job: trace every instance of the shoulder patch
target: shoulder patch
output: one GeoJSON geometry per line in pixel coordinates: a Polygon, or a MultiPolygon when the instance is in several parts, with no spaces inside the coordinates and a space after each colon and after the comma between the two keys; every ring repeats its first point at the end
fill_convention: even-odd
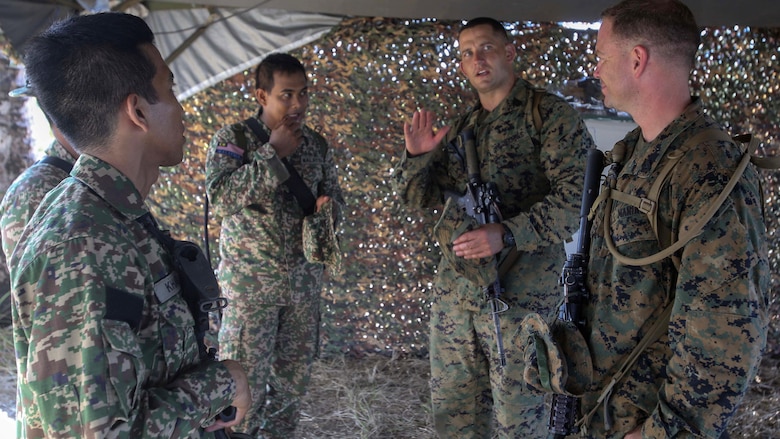
{"type": "Polygon", "coordinates": [[[225,155],[239,160],[243,159],[244,153],[244,149],[238,147],[238,146],[231,143],[219,142],[216,148],[216,153],[225,155]]]}

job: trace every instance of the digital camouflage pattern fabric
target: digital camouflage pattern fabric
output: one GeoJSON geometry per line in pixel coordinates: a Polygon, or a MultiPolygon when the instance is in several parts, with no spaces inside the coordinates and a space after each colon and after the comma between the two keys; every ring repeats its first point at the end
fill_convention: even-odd
{"type": "MultiPolygon", "coordinates": [[[[68,176],[67,172],[54,165],[39,162],[28,168],[16,178],[6,192],[0,204],[0,229],[2,233],[2,263],[6,265],[24,228],[40,202],[47,193],[68,176]]],[[[55,141],[45,151],[46,156],[59,158],[71,164],[75,161],[72,157],[59,142],[55,141]]],[[[7,308],[0,309],[0,326],[6,326],[3,322],[11,325],[10,310],[11,302],[0,301],[5,305],[7,302],[7,308]]]]}
{"type": "MultiPolygon", "coordinates": [[[[262,433],[270,437],[291,437],[298,422],[300,398],[304,395],[318,347],[319,331],[319,303],[324,265],[309,262],[305,259],[302,239],[304,215],[302,208],[284,183],[289,174],[271,145],[259,140],[245,122],[220,129],[214,136],[207,155],[206,182],[209,198],[216,213],[222,217],[218,276],[223,295],[232,303],[224,314],[219,334],[220,356],[240,361],[245,367],[253,395],[253,409],[235,430],[255,435],[262,433]],[[243,130],[245,145],[236,138],[236,129],[243,130]],[[276,331],[283,324],[290,332],[276,331]],[[266,382],[273,390],[266,393],[266,382]]],[[[305,125],[303,142],[288,159],[314,195],[330,195],[333,205],[329,207],[338,216],[344,203],[331,151],[322,137],[305,125]]],[[[257,118],[266,133],[271,131],[257,118]]]]}
{"type": "MultiPolygon", "coordinates": [[[[491,410],[495,409],[498,423],[495,427],[501,437],[545,437],[547,420],[542,394],[526,388],[523,379],[523,354],[507,341],[517,330],[524,316],[531,311],[547,316],[557,308],[559,270],[565,259],[563,242],[576,232],[586,150],[594,145],[585,125],[573,108],[555,95],[544,94],[539,108],[543,123],[540,134],[535,130],[531,110],[533,90],[527,82],[517,78],[516,84],[506,99],[489,114],[478,104],[455,124],[440,148],[422,156],[411,157],[404,153],[394,175],[394,186],[405,204],[420,207],[442,206],[445,191],[463,192],[467,181],[465,171],[455,157],[447,152],[446,145],[467,125],[475,130],[482,180],[498,185],[504,222],[512,230],[520,256],[501,282],[505,289],[501,297],[510,307],[500,315],[501,332],[505,340],[507,364],[503,369],[498,363],[493,322],[481,285],[458,274],[445,256],[440,262],[432,299],[430,331],[431,384],[435,423],[440,436],[466,438],[490,437],[491,410]]],[[[445,209],[436,228],[452,231],[448,234],[437,233],[442,253],[452,251],[452,242],[464,226],[453,222],[445,209]]]]}
{"type": "MultiPolygon", "coordinates": [[[[593,358],[594,382],[581,402],[583,414],[595,408],[588,430],[591,438],[621,438],[639,424],[643,424],[643,437],[664,438],[721,437],[756,372],[767,339],[769,274],[762,194],[757,171],[751,164],[732,193],[703,231],[680,251],[681,263],[679,274],[670,259],[639,267],[618,264],[605,245],[604,221],[608,221],[610,233],[620,253],[633,258],[649,256],[660,249],[647,217],[635,207],[615,201],[610,218],[604,218],[603,202],[593,222],[588,281],[591,300],[586,309],[586,337],[593,358]],[[597,399],[621,363],[657,319],[667,301],[672,301],[672,312],[667,333],[644,350],[631,370],[614,388],[610,397],[597,407],[597,399]],[[611,417],[612,427],[606,426],[605,413],[611,417]]],[[[732,142],[706,141],[688,152],[674,169],[658,200],[659,219],[676,234],[689,227],[698,214],[706,210],[728,181],[744,151],[732,142]]],[[[626,148],[626,160],[616,179],[617,190],[638,196],[646,195],[666,156],[704,128],[718,125],[703,112],[697,99],[653,141],[638,147],[639,129],[632,131],[622,141],[626,148]]]]}
{"type": "MultiPolygon", "coordinates": [[[[38,162],[19,175],[8,189],[0,205],[0,227],[2,231],[2,245],[4,254],[10,257],[27,223],[45,195],[70,174],[56,165],[38,162]]],[[[45,151],[46,156],[59,158],[72,165],[75,160],[56,139],[45,151]]]]}
{"type": "Polygon", "coordinates": [[[72,176],[45,197],[22,236],[10,262],[13,297],[14,337],[18,371],[17,438],[111,437],[140,438],[201,438],[201,429],[235,399],[236,387],[226,367],[216,362],[201,363],[193,327],[194,322],[181,293],[168,253],[135,220],[148,212],[140,194],[126,177],[108,164],[92,156],[82,155],[75,165],[72,176]]]}

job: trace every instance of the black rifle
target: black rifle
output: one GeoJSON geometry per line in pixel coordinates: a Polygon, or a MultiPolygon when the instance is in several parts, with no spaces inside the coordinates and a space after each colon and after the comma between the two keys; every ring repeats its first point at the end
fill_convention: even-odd
{"type": "MultiPolygon", "coordinates": [[[[227,299],[220,297],[218,283],[211,266],[210,262],[198,246],[190,242],[184,241],[169,240],[173,241],[172,248],[173,261],[176,269],[179,274],[183,296],[186,301],[195,321],[194,330],[198,345],[201,361],[216,361],[216,348],[206,348],[204,338],[209,328],[209,314],[224,309],[228,303],[227,299]]],[[[249,435],[242,433],[228,433],[224,428],[214,432],[215,439],[252,439],[249,435]]],[[[236,407],[230,406],[218,415],[221,420],[228,421],[235,419],[236,413],[236,407]]]]}
{"type": "MultiPolygon", "coordinates": [[[[604,167],[604,155],[600,150],[593,148],[588,151],[580,216],[580,227],[577,237],[577,250],[568,256],[563,268],[560,280],[560,284],[563,288],[564,301],[559,310],[558,319],[565,322],[574,322],[580,332],[584,327],[585,322],[582,310],[589,296],[585,282],[587,270],[587,260],[590,241],[590,229],[591,223],[588,219],[588,214],[599,192],[599,185],[600,177],[604,167]]],[[[549,429],[555,439],[560,439],[579,431],[576,421],[579,411],[580,399],[576,397],[562,394],[554,394],[552,401],[549,429]]]]}
{"type": "MultiPolygon", "coordinates": [[[[465,150],[465,166],[467,173],[467,184],[464,195],[454,197],[459,205],[465,210],[466,214],[475,219],[481,225],[501,222],[501,215],[498,207],[500,202],[497,186],[494,182],[482,182],[476,150],[474,131],[467,128],[458,134],[456,139],[457,145],[450,145],[450,149],[454,151],[463,165],[463,155],[465,150]]],[[[491,309],[494,323],[499,362],[502,367],[506,365],[506,360],[500,327],[499,313],[506,311],[509,306],[499,297],[503,291],[498,273],[495,279],[490,285],[482,287],[491,309]]],[[[495,258],[496,268],[498,272],[498,254],[495,258]]]]}

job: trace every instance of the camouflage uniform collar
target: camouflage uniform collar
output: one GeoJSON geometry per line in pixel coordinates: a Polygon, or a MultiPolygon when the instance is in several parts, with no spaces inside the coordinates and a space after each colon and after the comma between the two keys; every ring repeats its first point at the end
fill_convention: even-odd
{"type": "Polygon", "coordinates": [[[256,119],[267,133],[270,135],[271,129],[265,123],[262,119],[261,117],[263,113],[263,109],[261,106],[255,115],[251,116],[256,119]]]}
{"type": "Polygon", "coordinates": [[[692,96],[692,101],[680,116],[671,123],[653,140],[649,142],[640,142],[641,130],[637,128],[628,134],[623,141],[627,148],[627,157],[632,157],[628,165],[624,168],[624,172],[628,172],[641,178],[649,178],[662,163],[662,159],[669,152],[680,148],[689,135],[679,136],[687,131],[704,117],[700,99],[692,96]],[[640,148],[638,147],[640,143],[644,145],[640,148]]]}
{"type": "Polygon", "coordinates": [[[68,151],[55,139],[45,150],[44,152],[46,156],[55,157],[62,159],[72,164],[74,161],[74,159],[68,151]]]}
{"type": "Polygon", "coordinates": [[[488,124],[502,115],[514,111],[517,107],[524,108],[529,99],[529,95],[528,91],[533,89],[530,83],[519,77],[515,77],[515,83],[509,93],[493,111],[487,112],[483,107],[479,99],[474,106],[471,114],[469,117],[469,126],[476,126],[484,124],[488,124]]]}
{"type": "Polygon", "coordinates": [[[133,183],[122,173],[108,163],[94,156],[82,153],[75,164],[71,175],[88,187],[108,204],[130,220],[134,220],[148,212],[143,198],[133,183]]]}

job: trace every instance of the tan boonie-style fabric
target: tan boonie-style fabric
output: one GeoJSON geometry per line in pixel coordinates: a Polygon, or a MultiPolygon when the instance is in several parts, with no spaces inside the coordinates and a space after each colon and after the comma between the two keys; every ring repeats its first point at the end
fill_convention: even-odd
{"type": "Polygon", "coordinates": [[[591,382],[593,371],[591,356],[584,338],[574,323],[555,319],[550,327],[543,317],[535,313],[531,313],[524,318],[513,340],[524,353],[525,372],[524,377],[526,383],[541,392],[561,394],[572,396],[582,396],[591,382]]]}
{"type": "Polygon", "coordinates": [[[313,263],[322,263],[335,273],[340,273],[342,268],[341,264],[342,258],[340,244],[335,228],[335,209],[333,200],[329,200],[321,206],[318,211],[304,218],[302,229],[303,250],[306,260],[313,263]]]}

